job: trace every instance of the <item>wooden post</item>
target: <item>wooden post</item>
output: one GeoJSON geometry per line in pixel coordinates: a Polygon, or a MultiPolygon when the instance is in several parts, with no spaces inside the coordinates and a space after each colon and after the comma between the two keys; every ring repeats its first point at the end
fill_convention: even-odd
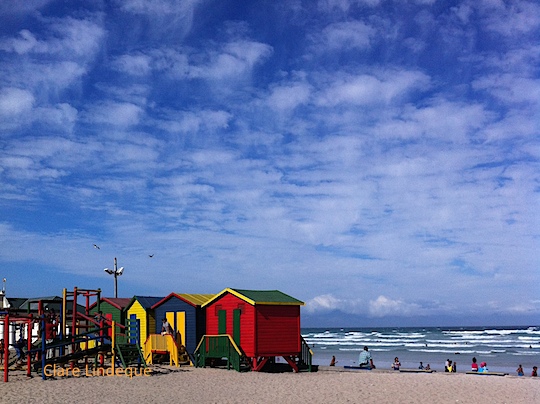
{"type": "Polygon", "coordinates": [[[9,314],[6,314],[4,318],[4,382],[8,382],[9,354],[9,314]]]}

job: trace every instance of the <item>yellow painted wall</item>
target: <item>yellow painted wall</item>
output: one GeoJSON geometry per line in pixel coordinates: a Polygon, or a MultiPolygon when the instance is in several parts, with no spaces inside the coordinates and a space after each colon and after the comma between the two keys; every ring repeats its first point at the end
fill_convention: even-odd
{"type": "Polygon", "coordinates": [[[148,324],[148,332],[147,336],[151,334],[155,334],[156,332],[156,320],[153,312],[147,312],[148,324]]]}
{"type": "Polygon", "coordinates": [[[147,325],[147,313],[145,309],[141,305],[138,301],[135,301],[127,311],[127,319],[131,318],[131,315],[135,315],[139,321],[140,325],[140,345],[144,350],[144,344],[146,340],[147,336],[148,329],[147,325]]]}
{"type": "MultiPolygon", "coordinates": [[[[166,312],[166,318],[170,325],[173,327],[177,334],[180,333],[181,337],[181,345],[185,345],[186,342],[185,337],[185,312],[166,312]],[[176,319],[175,317],[176,314],[176,319]]],[[[177,337],[177,341],[180,342],[178,339],[177,337]]]]}

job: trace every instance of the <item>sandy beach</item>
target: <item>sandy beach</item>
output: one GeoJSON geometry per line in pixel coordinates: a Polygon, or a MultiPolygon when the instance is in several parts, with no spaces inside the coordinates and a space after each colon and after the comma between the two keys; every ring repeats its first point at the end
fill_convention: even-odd
{"type": "Polygon", "coordinates": [[[130,378],[125,376],[61,377],[44,381],[38,375],[28,379],[23,373],[10,373],[9,383],[2,383],[0,402],[31,402],[52,403],[67,402],[90,403],[110,402],[201,403],[357,403],[414,403],[423,402],[446,403],[527,403],[540,402],[540,380],[535,378],[511,376],[479,376],[475,375],[439,373],[423,374],[386,371],[347,371],[340,367],[321,367],[317,373],[265,373],[249,372],[243,373],[222,369],[160,366],[155,369],[155,374],[151,376],[137,376],[130,378]]]}

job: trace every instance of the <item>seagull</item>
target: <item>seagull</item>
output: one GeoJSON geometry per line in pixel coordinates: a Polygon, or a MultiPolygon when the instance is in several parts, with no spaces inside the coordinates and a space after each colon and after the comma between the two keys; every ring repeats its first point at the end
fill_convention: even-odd
{"type": "Polygon", "coordinates": [[[151,258],[153,258],[155,254],[152,254],[148,256],[151,258]]]}
{"type": "Polygon", "coordinates": [[[94,244],[93,245],[94,248],[99,250],[100,248],[98,245],[94,244]]]}

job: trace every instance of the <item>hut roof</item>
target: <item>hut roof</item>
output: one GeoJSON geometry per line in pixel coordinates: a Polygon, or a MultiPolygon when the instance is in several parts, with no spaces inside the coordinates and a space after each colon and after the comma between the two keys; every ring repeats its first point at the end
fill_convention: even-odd
{"type": "MultiPolygon", "coordinates": [[[[106,302],[110,304],[120,310],[122,310],[129,305],[132,299],[130,298],[114,298],[102,297],[100,302],[106,302]]],[[[95,302],[90,305],[90,309],[93,309],[97,304],[97,302],[95,302]]]]}
{"type": "Polygon", "coordinates": [[[128,305],[124,307],[124,311],[128,309],[132,306],[135,301],[138,301],[145,310],[151,309],[153,305],[154,305],[158,302],[163,299],[163,297],[141,296],[134,296],[130,301],[128,305]]]}
{"type": "Polygon", "coordinates": [[[172,293],[153,305],[151,309],[154,309],[167,301],[173,297],[180,299],[191,305],[195,307],[201,306],[209,300],[213,298],[216,294],[199,294],[177,293],[172,293]]]}
{"type": "Polygon", "coordinates": [[[248,290],[227,288],[202,305],[203,307],[208,305],[227,293],[230,293],[236,296],[252,305],[304,305],[304,302],[294,298],[278,290],[248,290]]]}

